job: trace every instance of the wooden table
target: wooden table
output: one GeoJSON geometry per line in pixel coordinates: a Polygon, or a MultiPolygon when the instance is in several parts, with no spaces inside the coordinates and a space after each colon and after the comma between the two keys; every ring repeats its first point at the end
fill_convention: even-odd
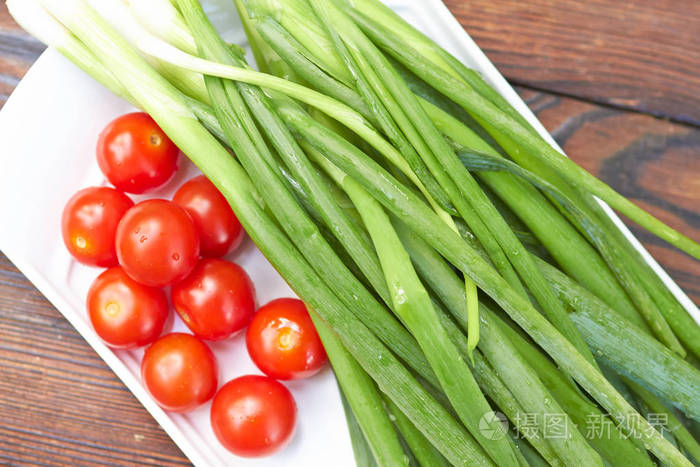
{"type": "MultiPolygon", "coordinates": [[[[696,0],[638,0],[634,1],[514,0],[445,0],[450,8],[572,158],[659,218],[693,238],[700,239],[700,21],[700,3],[696,0]]],[[[187,460],[156,423],[70,325],[4,256],[0,257],[0,464],[187,464],[187,460]]],[[[19,29],[9,16],[3,2],[0,8],[0,106],[44,47],[19,29]]],[[[632,225],[632,230],[693,300],[700,305],[700,264],[632,225]]]]}

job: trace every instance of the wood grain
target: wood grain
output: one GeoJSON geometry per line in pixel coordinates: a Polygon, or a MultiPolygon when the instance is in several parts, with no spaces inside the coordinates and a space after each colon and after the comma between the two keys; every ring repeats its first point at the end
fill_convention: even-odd
{"type": "MultiPolygon", "coordinates": [[[[587,28],[579,27],[588,13],[568,0],[558,2],[557,14],[537,14],[543,7],[554,11],[554,4],[540,0],[529,2],[533,10],[513,13],[515,0],[461,2],[448,0],[449,5],[507,76],[516,81],[555,92],[519,87],[519,92],[572,158],[666,222],[696,238],[700,238],[700,129],[559,95],[563,92],[595,101],[678,117],[687,109],[697,110],[697,95],[668,84],[685,80],[689,74],[697,75],[698,59],[693,63],[666,63],[665,73],[652,74],[644,84],[627,81],[624,74],[633,68],[651,66],[617,36],[609,62],[620,56],[620,73],[601,73],[599,60],[591,50],[609,50],[611,45],[576,46],[575,25],[589,42],[602,30],[606,34],[611,26],[591,21],[587,28]],[[588,73],[561,80],[571,63],[588,73]],[[637,102],[622,103],[615,99],[640,92],[637,102]],[[498,31],[508,31],[509,41],[494,39],[498,31]],[[540,61],[535,71],[526,67],[529,59],[540,61]]],[[[185,465],[188,461],[144,409],[69,324],[1,253],[0,258],[0,421],[0,465],[185,465]]],[[[44,47],[24,33],[10,20],[3,2],[0,6],[0,106],[44,47]]],[[[700,265],[654,237],[632,226],[636,235],[696,303],[700,304],[700,265]]],[[[687,38],[697,31],[698,14],[684,22],[673,23],[688,2],[660,3],[664,8],[642,2],[625,12],[637,22],[677,24],[676,35],[687,38]]],[[[599,18],[619,10],[618,2],[595,0],[589,10],[599,18]]],[[[651,39],[644,39],[637,45],[641,51],[651,39]]],[[[655,54],[663,45],[647,48],[655,54]]],[[[650,33],[659,34],[652,26],[650,33]]]]}
{"type": "Polygon", "coordinates": [[[596,0],[583,1],[571,0],[444,0],[447,5],[478,44],[506,77],[513,82],[533,87],[695,124],[700,123],[700,3],[696,0],[636,0],[630,1],[596,0]]]}
{"type": "Polygon", "coordinates": [[[29,67],[38,57],[45,48],[43,44],[26,33],[15,23],[9,15],[5,2],[0,2],[0,109],[11,93],[11,92],[25,74],[29,67]]]}
{"type": "Polygon", "coordinates": [[[67,465],[71,464],[92,465],[179,465],[188,463],[180,451],[112,372],[74,329],[13,266],[4,255],[0,255],[0,420],[0,464],[7,463],[19,465],[67,465]]]}

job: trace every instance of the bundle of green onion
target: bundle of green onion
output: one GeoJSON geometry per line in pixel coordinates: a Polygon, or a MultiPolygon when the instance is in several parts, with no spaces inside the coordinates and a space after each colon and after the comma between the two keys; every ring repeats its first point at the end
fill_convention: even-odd
{"type": "Polygon", "coordinates": [[[376,0],[234,0],[261,73],[249,67],[240,48],[222,41],[196,0],[61,0],[8,0],[11,13],[28,30],[56,48],[107,87],[149,113],[183,151],[224,194],[255,243],[310,308],[344,395],[357,461],[364,465],[612,465],[689,465],[700,460],[700,446],[694,435],[700,421],[700,328],[613,223],[595,197],[699,260],[700,246],[643,211],[556,151],[482,78],[376,0]],[[513,428],[508,432],[495,412],[505,414],[513,428]]]}

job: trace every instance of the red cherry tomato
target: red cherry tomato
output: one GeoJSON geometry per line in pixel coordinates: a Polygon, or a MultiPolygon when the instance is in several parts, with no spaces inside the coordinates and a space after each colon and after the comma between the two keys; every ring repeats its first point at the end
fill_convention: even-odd
{"type": "Polygon", "coordinates": [[[91,187],[78,191],[68,202],[63,210],[61,223],[63,240],[66,247],[71,255],[80,262],[92,266],[109,267],[118,265],[115,247],[115,235],[118,223],[122,217],[134,204],[132,200],[122,193],[110,187],[91,187]]]}
{"type": "Polygon", "coordinates": [[[221,444],[234,454],[244,457],[259,457],[269,455],[285,447],[291,439],[295,429],[297,413],[296,404],[289,390],[280,383],[269,377],[256,375],[238,377],[224,385],[216,395],[213,401],[210,414],[213,431],[221,444]]]}
{"type": "Polygon", "coordinates": [[[185,412],[195,408],[212,398],[216,392],[218,380],[218,366],[214,355],[207,345],[196,337],[189,334],[179,333],[171,333],[160,338],[146,349],[141,365],[142,379],[147,390],[160,406],[167,410],[177,412],[185,412]]]}
{"type": "Polygon", "coordinates": [[[190,273],[198,261],[199,253],[199,240],[193,222],[184,210],[170,201],[157,199],[140,202],[126,213],[119,224],[116,235],[116,248],[119,262],[129,276],[138,282],[155,287],[161,287],[180,280],[190,273]]]}
{"type": "Polygon", "coordinates": [[[138,283],[132,279],[119,267],[113,267],[100,274],[90,287],[87,298],[87,305],[89,317],[93,328],[105,343],[114,348],[126,349],[146,345],[156,340],[162,331],[169,309],[166,295],[161,289],[148,287],[138,283]]]}
{"type": "Polygon", "coordinates": [[[204,339],[213,340],[224,339],[247,326],[255,310],[255,294],[253,284],[246,272],[237,264],[219,259],[202,259],[191,273],[183,280],[173,285],[171,297],[174,307],[182,319],[194,334],[204,339]]]}
{"type": "Polygon", "coordinates": [[[255,314],[246,332],[246,344],[251,358],[261,371],[274,378],[282,380],[300,379],[316,374],[327,360],[327,356],[304,303],[298,299],[282,298],[272,301],[260,308],[255,314]]]}
{"type": "Polygon", "coordinates": [[[192,218],[199,233],[202,256],[211,257],[221,257],[239,246],[244,236],[244,230],[224,197],[218,190],[204,175],[191,179],[180,187],[173,197],[173,201],[187,211],[192,218]]]}
{"type": "Polygon", "coordinates": [[[111,184],[121,191],[139,194],[154,189],[169,180],[176,170],[179,151],[175,145],[147,113],[137,112],[121,116],[109,123],[99,135],[97,149],[97,160],[100,168],[111,184]]]}

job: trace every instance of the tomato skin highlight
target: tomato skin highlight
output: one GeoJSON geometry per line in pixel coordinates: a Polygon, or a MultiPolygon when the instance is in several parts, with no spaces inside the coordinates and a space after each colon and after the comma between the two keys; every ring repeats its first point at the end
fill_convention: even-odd
{"type": "Polygon", "coordinates": [[[110,183],[120,190],[128,193],[141,194],[161,186],[170,179],[177,169],[179,150],[148,114],[141,112],[135,112],[120,116],[108,124],[99,135],[97,147],[97,161],[100,168],[110,183]]]}
{"type": "Polygon", "coordinates": [[[266,374],[276,379],[287,380],[306,378],[318,372],[327,361],[327,355],[305,306],[301,300],[290,298],[281,298],[272,301],[260,308],[255,314],[246,332],[246,345],[251,358],[258,368],[266,374]]]}
{"type": "Polygon", "coordinates": [[[199,258],[199,239],[192,220],[184,210],[170,201],[159,199],[150,199],[137,204],[126,213],[117,227],[116,240],[116,249],[119,263],[128,275],[138,282],[153,287],[161,287],[183,279],[193,270],[199,258]]]}
{"type": "Polygon", "coordinates": [[[181,186],[173,197],[173,201],[187,211],[192,218],[199,234],[201,255],[207,257],[220,257],[236,249],[241,243],[245,232],[230,206],[224,197],[213,184],[205,176],[201,175],[193,178],[181,186]]]}
{"type": "Polygon", "coordinates": [[[105,343],[111,347],[121,349],[129,349],[149,344],[156,340],[161,333],[169,314],[169,308],[166,295],[161,289],[144,286],[131,279],[120,267],[114,267],[105,271],[96,278],[89,290],[87,298],[87,306],[89,318],[94,330],[105,343]]]}
{"type": "Polygon", "coordinates": [[[220,443],[233,454],[243,457],[260,457],[270,455],[284,448],[290,441],[296,428],[297,408],[293,396],[287,388],[277,381],[266,376],[248,375],[231,380],[222,387],[216,395],[211,406],[210,418],[213,430],[220,443]]]}
{"type": "Polygon", "coordinates": [[[61,228],[64,243],[70,254],[78,261],[89,266],[108,267],[116,266],[118,262],[115,247],[115,237],[118,223],[123,216],[134,204],[130,198],[122,193],[110,187],[89,187],[81,190],[74,194],[66,204],[62,213],[61,228]]]}
{"type": "Polygon", "coordinates": [[[196,336],[209,340],[219,340],[227,338],[244,328],[250,321],[255,310],[255,292],[253,284],[246,272],[237,264],[219,259],[201,259],[194,270],[183,280],[173,285],[171,293],[172,302],[177,312],[188,327],[196,336]]]}
{"type": "Polygon", "coordinates": [[[186,333],[173,333],[163,336],[146,349],[141,364],[142,381],[149,393],[160,406],[166,410],[174,412],[184,412],[192,410],[211,399],[216,392],[218,381],[218,366],[215,356],[206,344],[196,337],[186,333]]]}

